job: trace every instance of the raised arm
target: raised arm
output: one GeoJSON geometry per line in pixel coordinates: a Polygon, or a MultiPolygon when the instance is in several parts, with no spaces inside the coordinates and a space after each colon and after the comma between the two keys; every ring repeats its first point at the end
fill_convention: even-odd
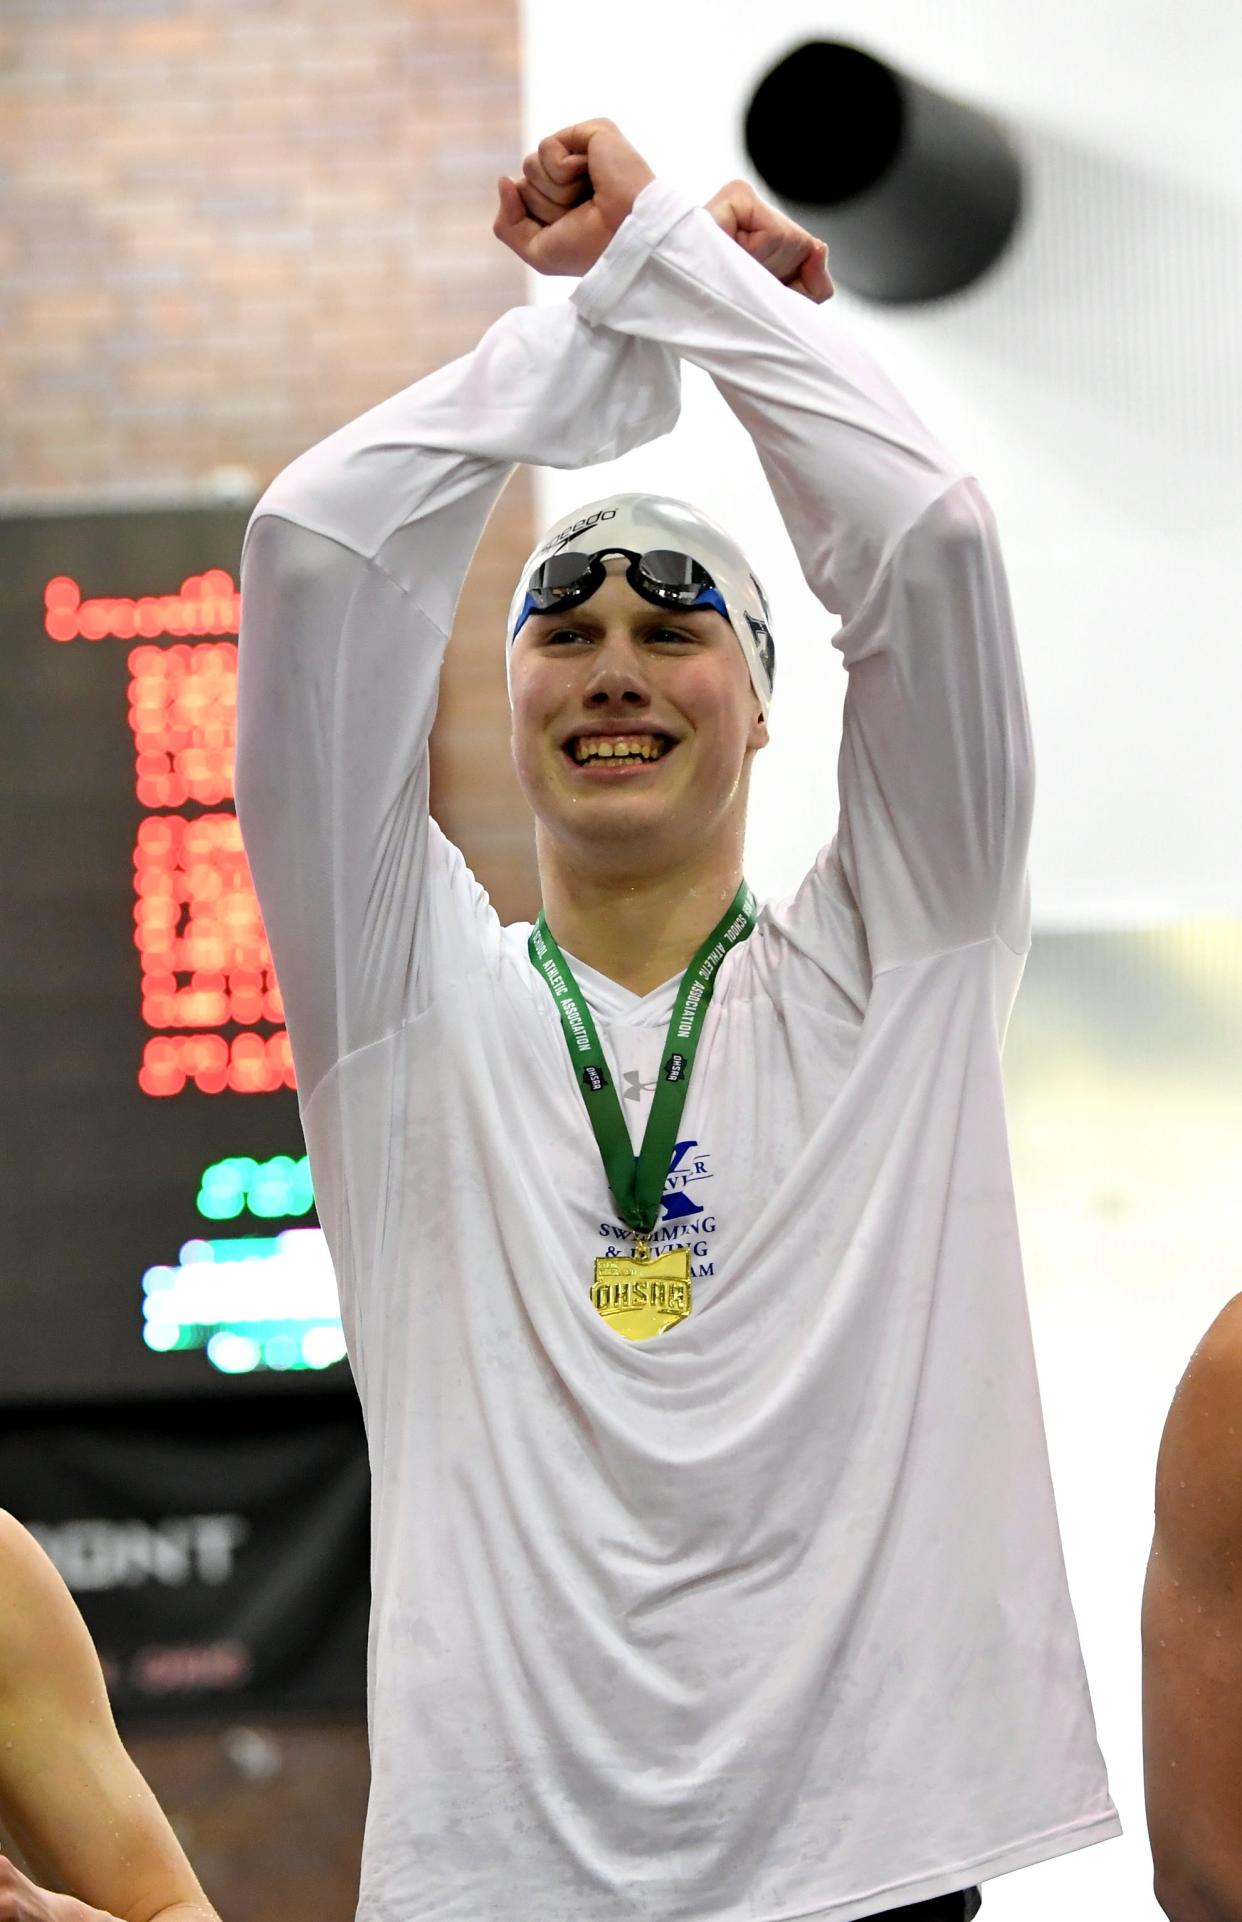
{"type": "Polygon", "coordinates": [[[604,212],[613,235],[572,296],[578,311],[591,323],[666,347],[705,369],[753,440],[811,589],[842,624],[836,639],[850,673],[839,777],[841,861],[863,914],[874,970],[996,935],[1018,951],[1026,945],[1025,857],[1032,795],[1027,717],[1006,582],[993,519],[976,481],[966,475],[829,311],[763,271],[755,249],[745,244],[749,188],[738,182],[724,194],[737,203],[735,245],[720,219],[647,170],[630,203],[612,181],[638,178],[613,161],[620,135],[608,122],[588,122],[555,136],[570,153],[582,151],[605,189],[604,212]]]}
{"type": "Polygon", "coordinates": [[[1242,1300],[1239,1295],[1222,1311],[1196,1351],[1173,1399],[1161,1446],[1157,1471],[1154,1538],[1143,1601],[1143,1722],[1146,1801],[1157,1897],[1171,1922],[1242,1922],[1242,1420],[1242,1300]]]}
{"type": "MultiPolygon", "coordinates": [[[[680,402],[676,361],[664,349],[593,328],[566,307],[512,309],[491,326],[476,349],[360,417],[293,462],[264,494],[250,525],[243,555],[237,774],[238,811],[284,997],[303,1101],[339,1058],[382,1037],[425,1004],[443,967],[466,966],[487,914],[458,857],[427,819],[427,752],[441,661],[464,576],[486,520],[515,462],[573,467],[606,460],[673,427],[680,402]]],[[[503,648],[503,609],[497,609],[497,649],[503,648]]]]}
{"type": "Polygon", "coordinates": [[[0,1914],[48,1922],[218,1922],[166,1818],[121,1743],[110,1710],[98,1658],[73,1599],[47,1556],[14,1518],[0,1511],[0,1828],[22,1852],[34,1873],[66,1895],[38,1889],[6,1858],[0,1858],[0,1914]]]}

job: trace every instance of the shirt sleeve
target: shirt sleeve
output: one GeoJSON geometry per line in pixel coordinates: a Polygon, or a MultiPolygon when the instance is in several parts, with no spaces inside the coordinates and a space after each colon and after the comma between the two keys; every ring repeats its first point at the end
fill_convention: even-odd
{"type": "Polygon", "coordinates": [[[994,519],[979,486],[940,445],[832,312],[781,286],[678,189],[658,180],[644,189],[607,252],[572,296],[587,321],[666,347],[705,370],[752,439],[811,590],[842,623],[835,638],[849,673],[839,771],[838,863],[861,912],[873,972],[992,936],[1021,952],[1029,939],[1026,864],[1032,793],[1029,727],[1008,590],[994,519]]]}
{"type": "MultiPolygon", "coordinates": [[[[427,816],[427,751],[443,654],[464,577],[488,516],[516,462],[573,468],[607,460],[672,429],[679,412],[678,360],[660,346],[592,328],[565,304],[511,310],[490,327],[477,348],[360,417],[293,462],[266,491],[252,518],[243,551],[236,790],[239,818],[284,1000],[303,1103],[337,1060],[385,1036],[426,1005],[447,971],[476,967],[494,915],[458,855],[427,816]]],[[[496,646],[504,649],[503,610],[498,610],[496,646]]]]}

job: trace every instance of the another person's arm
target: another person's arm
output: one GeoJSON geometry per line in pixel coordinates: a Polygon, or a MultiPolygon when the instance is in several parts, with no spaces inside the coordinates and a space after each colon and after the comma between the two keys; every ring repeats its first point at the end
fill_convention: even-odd
{"type": "Polygon", "coordinates": [[[100,1664],[78,1609],[53,1564],[25,1529],[0,1510],[0,1828],[26,1859],[34,1875],[65,1894],[38,1887],[6,1857],[0,1857],[0,1918],[31,1922],[218,1922],[164,1814],[120,1741],[110,1709],[100,1664]]]}
{"type": "Polygon", "coordinates": [[[1143,1601],[1143,1717],[1146,1800],[1157,1898],[1171,1922],[1242,1922],[1242,1295],[1220,1313],[1189,1363],[1170,1408],[1158,1460],[1154,1536],[1143,1601]]]}

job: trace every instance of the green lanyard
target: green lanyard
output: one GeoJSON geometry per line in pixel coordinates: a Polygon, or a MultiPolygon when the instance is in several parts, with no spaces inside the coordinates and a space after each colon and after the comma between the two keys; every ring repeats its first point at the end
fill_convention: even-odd
{"type": "Polygon", "coordinates": [[[754,895],[744,880],[726,912],[692,959],[681,980],[666,1039],[665,1051],[640,1152],[635,1157],[620,1105],[589,1008],[541,912],[529,938],[528,951],[534,968],[545,978],[557,1005],[572,1061],[613,1196],[622,1218],[646,1242],[657,1221],[697,1048],[721,960],[752,933],[757,913],[754,895]]]}

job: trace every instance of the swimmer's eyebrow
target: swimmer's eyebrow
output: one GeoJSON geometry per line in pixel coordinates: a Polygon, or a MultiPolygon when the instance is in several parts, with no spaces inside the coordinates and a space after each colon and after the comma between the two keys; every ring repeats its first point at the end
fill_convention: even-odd
{"type": "MultiPolygon", "coordinates": [[[[532,612],[526,624],[543,631],[560,627],[570,627],[595,634],[604,632],[607,624],[596,615],[587,612],[585,606],[556,612],[532,612]]],[[[640,631],[699,620],[701,616],[717,614],[717,610],[710,607],[687,609],[670,608],[662,610],[654,606],[628,623],[634,631],[640,631]]]]}

